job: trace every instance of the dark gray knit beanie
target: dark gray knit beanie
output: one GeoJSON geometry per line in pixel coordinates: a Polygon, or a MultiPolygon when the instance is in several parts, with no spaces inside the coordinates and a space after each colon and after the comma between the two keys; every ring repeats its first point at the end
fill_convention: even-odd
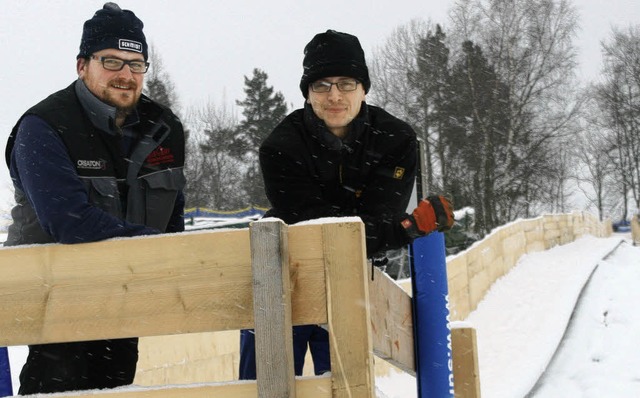
{"type": "Polygon", "coordinates": [[[94,16],[84,23],[82,37],[80,45],[80,50],[77,58],[85,58],[98,51],[109,48],[130,51],[139,53],[143,55],[146,61],[148,58],[148,48],[145,36],[143,32],[143,23],[131,10],[123,10],[115,3],[109,2],[104,4],[103,8],[95,12],[94,16]]]}
{"type": "Polygon", "coordinates": [[[357,37],[353,35],[332,30],[327,30],[326,32],[318,34],[307,44],[304,50],[303,73],[300,84],[300,88],[305,98],[307,98],[309,84],[321,78],[333,76],[343,76],[355,78],[363,85],[366,94],[369,90],[371,84],[363,50],[357,37]]]}

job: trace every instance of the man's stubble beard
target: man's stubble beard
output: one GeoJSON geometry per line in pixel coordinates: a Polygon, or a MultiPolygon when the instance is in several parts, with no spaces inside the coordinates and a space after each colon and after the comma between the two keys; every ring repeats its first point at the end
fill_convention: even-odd
{"type": "MultiPolygon", "coordinates": [[[[133,81],[123,80],[119,80],[114,83],[122,83],[130,85],[133,87],[134,94],[131,94],[134,98],[130,105],[124,106],[120,105],[120,101],[116,100],[113,95],[109,92],[109,88],[115,89],[112,86],[113,81],[109,82],[107,87],[103,91],[101,100],[107,104],[116,108],[116,117],[125,117],[129,114],[135,109],[140,98],[140,94],[137,94],[138,87],[137,82],[133,81]]],[[[121,95],[120,93],[115,95],[121,95]]]]}

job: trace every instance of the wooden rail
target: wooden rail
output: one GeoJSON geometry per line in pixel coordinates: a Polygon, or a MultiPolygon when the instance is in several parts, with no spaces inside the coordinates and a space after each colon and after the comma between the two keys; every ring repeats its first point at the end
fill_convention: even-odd
{"type": "Polygon", "coordinates": [[[80,395],[76,392],[58,397],[192,397],[375,397],[373,353],[409,372],[414,372],[411,302],[407,293],[376,269],[376,276],[371,280],[365,254],[364,226],[358,218],[343,218],[289,226],[274,218],[254,222],[249,229],[220,230],[113,240],[77,245],[40,245],[0,249],[0,345],[8,346],[114,338],[151,336],[255,328],[258,380],[161,387],[128,387],[80,395]],[[332,371],[330,376],[294,378],[291,348],[291,325],[324,324],[329,329],[332,371]]]}

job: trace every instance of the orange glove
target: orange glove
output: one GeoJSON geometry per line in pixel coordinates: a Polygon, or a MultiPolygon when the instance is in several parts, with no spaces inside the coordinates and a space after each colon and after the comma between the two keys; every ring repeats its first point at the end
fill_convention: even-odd
{"type": "Polygon", "coordinates": [[[430,196],[421,201],[418,206],[406,219],[402,221],[402,225],[405,229],[410,237],[414,238],[428,234],[436,230],[442,232],[449,230],[454,225],[453,207],[450,201],[443,196],[430,196]]]}

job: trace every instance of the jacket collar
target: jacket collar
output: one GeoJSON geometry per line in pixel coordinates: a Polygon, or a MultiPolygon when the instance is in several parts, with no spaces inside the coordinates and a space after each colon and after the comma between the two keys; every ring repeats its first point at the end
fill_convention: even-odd
{"type": "MultiPolygon", "coordinates": [[[[82,80],[78,79],[74,88],[77,96],[85,112],[93,125],[100,130],[113,135],[121,134],[121,130],[115,125],[116,108],[105,103],[98,98],[90,91],[82,80]]],[[[126,119],[123,127],[128,127],[138,123],[139,119],[137,111],[135,109],[126,119]]]]}
{"type": "Polygon", "coordinates": [[[325,147],[331,150],[340,150],[346,146],[347,148],[361,136],[369,124],[368,108],[366,103],[363,100],[360,112],[349,125],[347,136],[343,140],[332,133],[327,127],[324,121],[317,117],[310,104],[305,103],[304,110],[304,125],[311,135],[314,138],[319,142],[321,146],[325,147]]]}

